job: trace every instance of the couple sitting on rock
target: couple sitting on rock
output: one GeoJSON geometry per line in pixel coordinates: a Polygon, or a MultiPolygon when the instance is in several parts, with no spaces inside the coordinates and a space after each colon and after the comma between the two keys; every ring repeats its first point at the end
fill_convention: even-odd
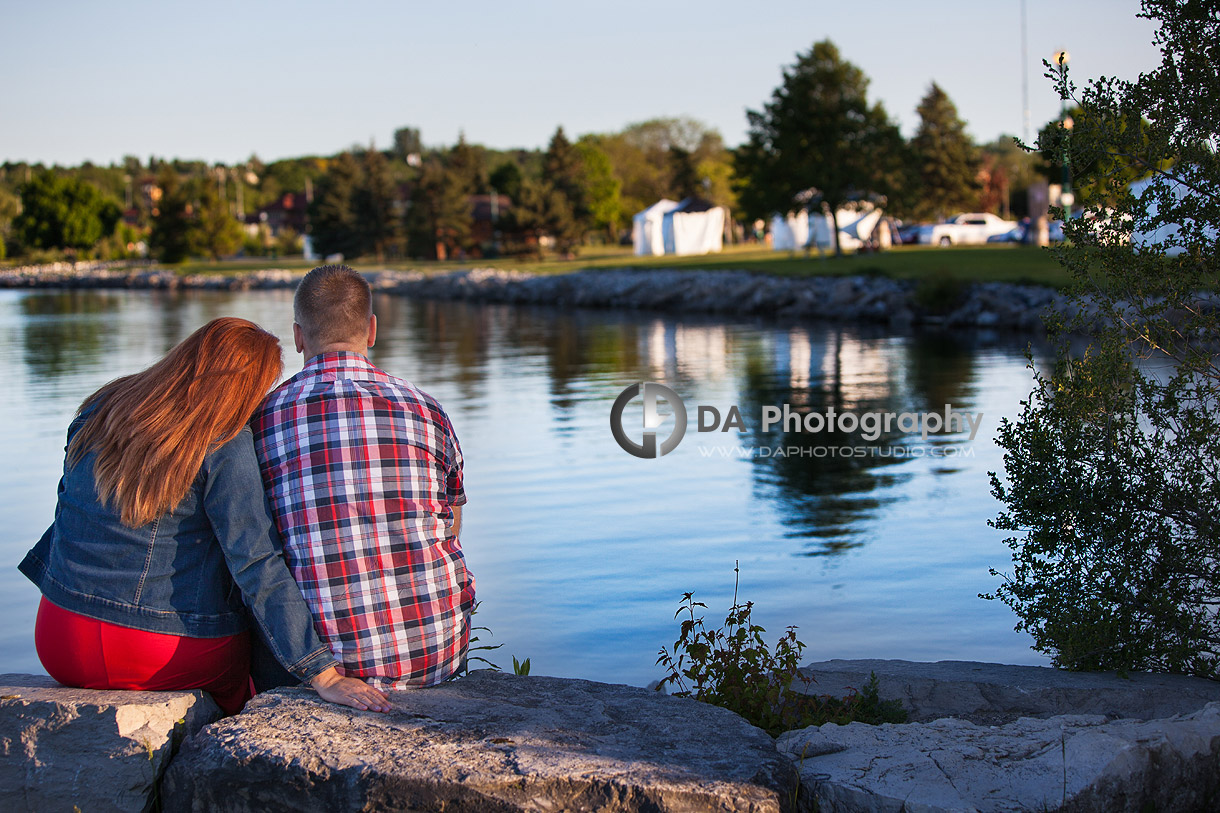
{"type": "Polygon", "coordinates": [[[278,338],[243,319],[219,318],[203,326],[146,371],[114,380],[86,399],[70,427],[54,522],[19,567],[42,591],[35,632],[36,651],[49,674],[61,684],[94,689],[209,690],[226,713],[237,713],[254,690],[292,680],[309,682],[324,699],[362,709],[389,710],[386,690],[437,684],[463,669],[475,592],[458,539],[464,495],[461,451],[447,415],[432,397],[375,367],[366,357],[378,331],[369,284],[346,266],[323,266],[308,273],[295,291],[293,332],[296,348],[307,360],[304,370],[267,395],[284,367],[278,338]],[[256,669],[251,681],[252,648],[256,667],[266,651],[288,672],[256,669]]]}

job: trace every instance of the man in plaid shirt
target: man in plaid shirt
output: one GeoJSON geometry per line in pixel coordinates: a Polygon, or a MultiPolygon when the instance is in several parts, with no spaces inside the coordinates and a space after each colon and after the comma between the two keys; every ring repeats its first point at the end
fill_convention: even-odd
{"type": "Polygon", "coordinates": [[[304,369],[270,394],[251,420],[262,474],[291,570],[313,612],[320,637],[328,642],[344,673],[384,689],[434,685],[452,676],[465,661],[475,582],[466,567],[459,541],[464,494],[461,450],[451,424],[442,407],[426,393],[374,366],[365,355],[377,337],[369,284],[347,266],[321,266],[305,275],[294,298],[294,341],[308,361],[304,369]]]}

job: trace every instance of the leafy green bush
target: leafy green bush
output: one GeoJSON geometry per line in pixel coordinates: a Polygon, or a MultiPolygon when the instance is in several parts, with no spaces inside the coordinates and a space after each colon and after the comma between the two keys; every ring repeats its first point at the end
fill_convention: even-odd
{"type": "Polygon", "coordinates": [[[672,651],[662,646],[657,662],[669,671],[658,683],[658,691],[670,686],[675,696],[688,697],[732,710],[774,737],[788,730],[831,722],[842,724],[854,721],[874,724],[906,721],[906,714],[897,701],[880,701],[875,673],[861,690],[845,698],[810,695],[807,690],[816,680],[799,670],[799,658],[806,645],[796,637],[796,627],[789,626],[772,651],[763,638],[764,629],[751,621],[753,603],[738,604],[735,586],[734,601],[721,628],[708,630],[702,616],[696,617],[694,608],[706,608],[705,604],[695,601],[692,593],[685,593],[675,617],[685,615],[672,651]]]}

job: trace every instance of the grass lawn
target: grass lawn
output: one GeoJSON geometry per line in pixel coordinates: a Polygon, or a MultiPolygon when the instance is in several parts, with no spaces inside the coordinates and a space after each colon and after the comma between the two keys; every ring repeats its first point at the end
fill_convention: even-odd
{"type": "MultiPolygon", "coordinates": [[[[949,278],[965,281],[996,281],[1039,284],[1059,288],[1069,283],[1067,274],[1047,250],[1008,244],[996,244],[984,246],[958,247],[907,246],[875,254],[848,255],[840,258],[773,251],[753,245],[731,246],[719,254],[682,257],[634,257],[629,247],[586,247],[577,259],[470,259],[458,261],[403,261],[378,263],[371,257],[348,262],[360,270],[389,269],[443,272],[474,267],[488,267],[550,274],[600,268],[666,268],[720,270],[741,270],[784,276],[812,276],[878,274],[898,279],[949,278]]],[[[194,261],[171,267],[182,273],[233,274],[267,268],[307,269],[316,264],[297,258],[251,258],[219,262],[194,261]]]]}

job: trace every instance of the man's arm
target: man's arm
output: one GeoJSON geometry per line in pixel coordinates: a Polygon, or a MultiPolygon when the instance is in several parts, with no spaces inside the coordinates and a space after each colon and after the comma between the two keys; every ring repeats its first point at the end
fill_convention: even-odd
{"type": "Polygon", "coordinates": [[[462,510],[463,506],[454,506],[453,511],[452,536],[456,538],[460,536],[460,534],[462,523],[462,510]]]}

